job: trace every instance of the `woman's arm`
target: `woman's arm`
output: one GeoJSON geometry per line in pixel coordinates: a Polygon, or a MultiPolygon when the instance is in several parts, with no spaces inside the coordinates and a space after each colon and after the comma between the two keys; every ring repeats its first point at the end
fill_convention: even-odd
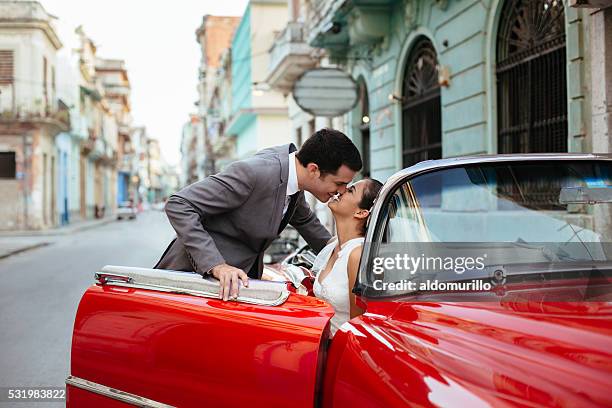
{"type": "Polygon", "coordinates": [[[349,256],[347,272],[348,274],[349,289],[350,312],[350,317],[351,319],[364,313],[364,310],[357,306],[355,300],[355,296],[352,291],[356,280],[362,251],[362,247],[361,245],[356,248],[352,250],[349,256]]]}

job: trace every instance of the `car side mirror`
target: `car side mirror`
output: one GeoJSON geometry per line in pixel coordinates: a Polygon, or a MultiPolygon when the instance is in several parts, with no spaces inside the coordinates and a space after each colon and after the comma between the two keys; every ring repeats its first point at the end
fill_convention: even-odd
{"type": "Polygon", "coordinates": [[[297,254],[296,256],[292,258],[291,263],[291,265],[300,266],[310,270],[310,268],[311,270],[313,265],[313,261],[310,259],[304,254],[297,254]]]}
{"type": "Polygon", "coordinates": [[[290,265],[299,266],[311,270],[313,266],[316,259],[316,254],[307,246],[302,246],[301,248],[283,260],[283,265],[290,265]]]}

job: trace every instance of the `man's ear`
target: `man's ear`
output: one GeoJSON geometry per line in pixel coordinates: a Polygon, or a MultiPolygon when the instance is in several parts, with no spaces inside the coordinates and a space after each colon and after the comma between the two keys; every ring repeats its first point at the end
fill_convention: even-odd
{"type": "Polygon", "coordinates": [[[306,168],[308,172],[308,174],[317,178],[320,176],[320,172],[319,168],[317,164],[312,162],[307,164],[306,168]]]}

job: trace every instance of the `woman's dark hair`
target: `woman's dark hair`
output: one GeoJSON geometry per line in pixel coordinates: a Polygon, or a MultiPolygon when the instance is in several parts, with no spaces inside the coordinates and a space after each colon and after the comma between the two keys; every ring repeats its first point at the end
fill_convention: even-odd
{"type": "Polygon", "coordinates": [[[362,161],[358,149],[348,137],[343,133],[337,130],[324,128],[317,131],[310,137],[306,140],[300,149],[295,155],[303,167],[310,163],[314,163],[318,165],[321,175],[331,174],[335,174],[343,164],[356,172],[362,168],[362,161]]]}
{"type": "MultiPolygon", "coordinates": [[[[363,190],[363,194],[361,199],[358,205],[360,209],[371,210],[375,200],[383,185],[380,181],[370,178],[364,178],[366,184],[363,190]]],[[[364,236],[366,232],[367,221],[363,225],[362,232],[364,236]]]]}

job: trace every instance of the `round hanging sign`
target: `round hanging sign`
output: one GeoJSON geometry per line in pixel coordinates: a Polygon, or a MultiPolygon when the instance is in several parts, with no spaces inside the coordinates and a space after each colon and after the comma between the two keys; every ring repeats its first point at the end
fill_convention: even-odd
{"type": "Polygon", "coordinates": [[[354,108],[358,101],[359,93],[357,84],[350,75],[339,69],[333,68],[315,68],[304,73],[295,83],[293,89],[293,97],[298,106],[303,110],[315,116],[332,117],[343,115],[354,108]]]}

